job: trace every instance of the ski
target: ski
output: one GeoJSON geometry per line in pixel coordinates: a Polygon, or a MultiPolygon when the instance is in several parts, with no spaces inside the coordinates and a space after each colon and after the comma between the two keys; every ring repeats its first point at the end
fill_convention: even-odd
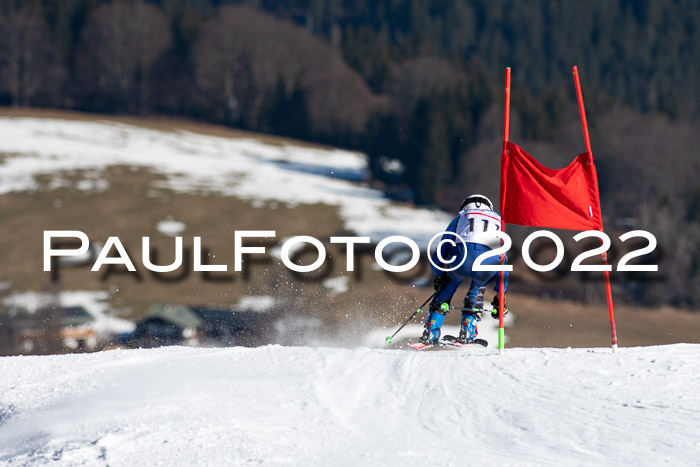
{"type": "Polygon", "coordinates": [[[454,348],[471,347],[475,346],[484,347],[488,347],[488,342],[483,339],[475,339],[471,342],[467,343],[463,343],[457,342],[457,338],[447,334],[436,343],[427,344],[420,342],[409,344],[409,347],[419,350],[425,350],[433,348],[447,348],[451,347],[454,348]]]}
{"type": "Polygon", "coordinates": [[[470,342],[464,343],[458,342],[456,336],[446,335],[440,340],[447,345],[458,347],[467,347],[476,345],[478,346],[487,347],[488,343],[486,340],[477,338],[470,342]]]}
{"type": "MultiPolygon", "coordinates": [[[[474,339],[469,342],[459,342],[457,337],[450,335],[445,335],[436,342],[427,343],[419,342],[408,344],[411,347],[417,350],[426,350],[438,347],[455,349],[453,348],[471,347],[475,346],[484,347],[488,347],[488,342],[483,339],[474,339]]],[[[472,314],[476,321],[481,321],[481,315],[484,311],[484,297],[485,287],[480,287],[475,298],[473,307],[456,307],[452,306],[448,308],[472,314]]],[[[387,339],[388,343],[390,338],[387,339]]]]}
{"type": "Polygon", "coordinates": [[[443,347],[447,347],[447,345],[443,343],[438,342],[438,343],[425,344],[421,342],[415,342],[417,343],[408,344],[408,346],[417,350],[425,350],[433,348],[443,347]]]}

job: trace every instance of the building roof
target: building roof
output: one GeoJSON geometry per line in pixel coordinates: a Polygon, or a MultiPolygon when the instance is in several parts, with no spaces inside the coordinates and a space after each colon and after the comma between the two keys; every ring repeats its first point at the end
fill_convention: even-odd
{"type": "Polygon", "coordinates": [[[146,318],[158,318],[172,323],[178,327],[183,329],[190,328],[198,328],[202,323],[202,319],[189,307],[185,305],[175,304],[157,304],[152,306],[146,314],[146,318]]]}
{"type": "Polygon", "coordinates": [[[63,307],[64,313],[61,319],[62,325],[67,326],[75,326],[82,325],[95,321],[94,317],[82,306],[68,306],[70,307],[63,307]]]}

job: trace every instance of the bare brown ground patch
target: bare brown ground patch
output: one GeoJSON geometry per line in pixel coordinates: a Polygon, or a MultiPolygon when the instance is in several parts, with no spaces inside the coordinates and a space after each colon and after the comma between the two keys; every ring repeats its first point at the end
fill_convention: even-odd
{"type": "MultiPolygon", "coordinates": [[[[611,345],[611,336],[607,305],[603,303],[592,305],[587,305],[566,301],[545,300],[524,295],[509,295],[509,307],[514,308],[515,324],[506,330],[509,347],[605,347],[611,345]]],[[[700,343],[700,314],[677,310],[667,307],[654,310],[626,305],[618,299],[615,308],[615,317],[619,346],[659,345],[677,343],[700,343]]]]}
{"type": "MultiPolygon", "coordinates": [[[[334,207],[323,205],[304,205],[292,208],[281,205],[276,209],[269,207],[256,208],[244,201],[229,197],[176,194],[169,190],[151,187],[162,177],[139,168],[117,166],[107,168],[99,178],[109,181],[109,189],[103,192],[87,192],[70,187],[51,190],[42,189],[32,193],[11,193],[0,196],[0,232],[3,269],[0,273],[0,280],[11,282],[13,289],[39,291],[48,288],[50,274],[43,271],[43,231],[48,230],[77,230],[85,232],[92,241],[105,242],[109,236],[117,236],[125,247],[139,274],[129,273],[121,269],[105,275],[107,266],[100,272],[90,272],[90,266],[61,270],[61,286],[67,290],[109,290],[113,292],[111,301],[114,306],[133,309],[132,316],[140,316],[150,304],[164,301],[195,304],[234,303],[243,295],[254,293],[268,295],[271,291],[268,279],[254,277],[265,272],[268,267],[247,262],[246,267],[251,277],[247,280],[239,273],[212,273],[213,280],[206,280],[201,273],[192,272],[192,236],[202,237],[202,244],[213,256],[204,259],[212,264],[225,264],[233,271],[234,231],[239,230],[275,230],[278,238],[315,232],[319,237],[334,235],[343,227],[334,207]],[[180,272],[153,274],[141,264],[142,237],[150,237],[151,247],[157,250],[156,264],[170,264],[174,259],[174,239],[157,231],[157,222],[171,218],[186,224],[183,241],[186,251],[180,272]]],[[[82,180],[81,171],[61,174],[61,178],[76,181],[82,180]]],[[[252,239],[246,243],[254,246],[256,240],[252,239]]]]}

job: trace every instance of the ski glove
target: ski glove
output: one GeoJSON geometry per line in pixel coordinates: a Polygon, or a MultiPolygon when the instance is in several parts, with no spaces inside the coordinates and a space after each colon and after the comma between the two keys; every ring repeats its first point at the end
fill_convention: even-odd
{"type": "Polygon", "coordinates": [[[435,291],[438,292],[442,290],[450,281],[448,274],[444,272],[440,275],[435,277],[433,282],[434,288],[435,291]]]}
{"type": "MultiPolygon", "coordinates": [[[[491,303],[493,308],[491,314],[492,318],[495,319],[499,319],[499,298],[497,294],[493,299],[491,303]]],[[[504,317],[509,313],[504,300],[504,308],[503,315],[504,317]]]]}

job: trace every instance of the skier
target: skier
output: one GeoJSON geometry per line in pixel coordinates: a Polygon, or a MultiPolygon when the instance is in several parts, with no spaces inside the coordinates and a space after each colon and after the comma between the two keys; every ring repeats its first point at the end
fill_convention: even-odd
{"type": "MultiPolygon", "coordinates": [[[[476,322],[481,318],[471,309],[481,309],[483,302],[483,293],[478,297],[480,288],[495,282],[496,294],[492,302],[493,308],[492,317],[498,319],[499,298],[498,294],[500,271],[472,271],[474,260],[483,253],[501,246],[501,239],[492,233],[501,229],[501,216],[493,210],[493,205],[485,195],[474,194],[465,198],[460,208],[459,214],[448,226],[441,240],[452,240],[456,245],[446,242],[442,243],[440,250],[433,255],[432,269],[435,275],[434,284],[436,294],[431,303],[423,334],[420,340],[425,345],[437,343],[440,337],[440,330],[450,306],[452,298],[460,284],[469,276],[471,280],[470,288],[464,299],[464,308],[462,312],[460,332],[456,342],[471,343],[477,334],[476,322]],[[466,253],[466,259],[460,267],[448,272],[439,269],[436,264],[446,270],[463,259],[466,253]],[[465,245],[452,232],[464,239],[465,245]],[[446,264],[452,257],[454,262],[446,264]],[[479,297],[482,303],[476,303],[479,297]]],[[[497,255],[485,259],[482,264],[487,265],[500,264],[500,259],[497,255]]],[[[505,272],[504,294],[507,286],[508,272],[505,272]]],[[[508,312],[504,305],[504,315],[508,312]]]]}

